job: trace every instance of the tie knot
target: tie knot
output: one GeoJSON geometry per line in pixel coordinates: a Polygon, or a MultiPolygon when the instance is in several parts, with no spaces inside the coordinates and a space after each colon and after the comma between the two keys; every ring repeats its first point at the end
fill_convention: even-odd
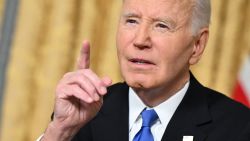
{"type": "Polygon", "coordinates": [[[156,110],[151,109],[153,110],[144,110],[141,115],[142,115],[143,122],[142,125],[144,127],[150,127],[158,118],[158,116],[156,112],[154,111],[156,110]]]}

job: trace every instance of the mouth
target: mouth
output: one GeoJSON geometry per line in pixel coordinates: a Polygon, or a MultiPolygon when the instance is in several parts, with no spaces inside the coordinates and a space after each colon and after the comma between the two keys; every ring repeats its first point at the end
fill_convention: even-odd
{"type": "Polygon", "coordinates": [[[153,62],[145,59],[137,58],[136,58],[129,59],[130,62],[141,65],[155,65],[153,62]]]}

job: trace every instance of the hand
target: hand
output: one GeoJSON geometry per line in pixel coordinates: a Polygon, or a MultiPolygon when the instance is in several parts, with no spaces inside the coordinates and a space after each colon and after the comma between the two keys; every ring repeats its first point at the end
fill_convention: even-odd
{"type": "Polygon", "coordinates": [[[69,138],[73,136],[76,132],[96,115],[100,109],[103,103],[103,97],[107,92],[107,87],[112,84],[111,79],[107,77],[102,79],[97,76],[89,67],[90,57],[90,47],[89,42],[85,41],[81,50],[77,65],[77,70],[74,72],[70,72],[64,75],[64,76],[60,81],[57,86],[56,91],[56,96],[53,121],[50,124],[45,133],[44,140],[46,137],[46,133],[49,129],[51,132],[52,128],[53,128],[59,132],[63,132],[59,134],[64,138],[69,138]],[[64,135],[60,134],[64,133],[64,135]]]}

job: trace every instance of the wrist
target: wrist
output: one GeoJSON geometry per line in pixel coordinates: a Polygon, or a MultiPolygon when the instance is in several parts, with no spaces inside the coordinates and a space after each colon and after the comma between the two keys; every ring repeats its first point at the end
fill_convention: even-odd
{"type": "Polygon", "coordinates": [[[56,121],[51,121],[53,122],[49,123],[48,127],[45,132],[43,137],[42,137],[41,141],[70,141],[76,133],[77,129],[74,128],[64,127],[59,123],[54,122],[56,121]]]}

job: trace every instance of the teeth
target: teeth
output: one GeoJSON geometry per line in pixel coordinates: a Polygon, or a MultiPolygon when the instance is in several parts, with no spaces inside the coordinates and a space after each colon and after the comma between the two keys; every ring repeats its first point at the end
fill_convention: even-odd
{"type": "Polygon", "coordinates": [[[146,62],[142,61],[139,61],[135,63],[139,64],[144,64],[146,62]]]}
{"type": "Polygon", "coordinates": [[[147,63],[145,61],[141,60],[133,60],[132,62],[136,63],[137,64],[142,64],[147,63]]]}

